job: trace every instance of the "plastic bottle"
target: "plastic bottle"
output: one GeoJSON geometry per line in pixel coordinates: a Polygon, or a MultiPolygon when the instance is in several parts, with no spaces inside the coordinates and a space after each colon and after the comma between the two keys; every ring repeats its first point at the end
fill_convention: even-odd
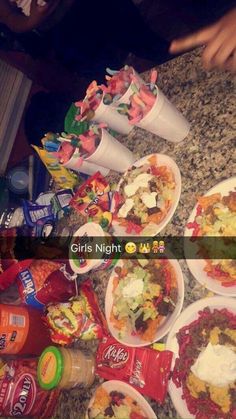
{"type": "Polygon", "coordinates": [[[0,355],[40,355],[43,350],[49,345],[51,344],[50,333],[42,319],[42,312],[36,309],[20,306],[0,304],[0,355]]]}

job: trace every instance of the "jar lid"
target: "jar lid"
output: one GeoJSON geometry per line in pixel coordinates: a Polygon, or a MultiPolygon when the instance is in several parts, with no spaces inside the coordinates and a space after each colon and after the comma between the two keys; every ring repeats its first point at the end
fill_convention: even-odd
{"type": "Polygon", "coordinates": [[[51,346],[45,349],[41,355],[39,359],[37,371],[38,381],[41,388],[46,390],[50,390],[58,386],[61,380],[62,376],[64,363],[63,360],[63,356],[60,350],[57,347],[51,346]]]}

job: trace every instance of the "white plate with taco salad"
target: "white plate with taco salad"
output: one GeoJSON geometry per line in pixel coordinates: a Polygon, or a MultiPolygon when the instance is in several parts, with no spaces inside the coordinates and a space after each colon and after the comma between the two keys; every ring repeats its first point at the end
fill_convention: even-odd
{"type": "Polygon", "coordinates": [[[198,300],[186,308],[180,315],[172,327],[167,337],[166,348],[174,353],[172,364],[172,377],[169,383],[168,391],[179,416],[184,419],[236,419],[236,413],[236,306],[234,298],[219,296],[198,300]]]}
{"type": "MultiPolygon", "coordinates": [[[[185,229],[184,237],[198,236],[211,237],[206,243],[207,249],[211,250],[213,255],[215,246],[217,246],[217,237],[227,237],[236,238],[236,177],[232,177],[221,182],[212,188],[203,196],[198,198],[198,201],[191,214],[185,229]]],[[[198,258],[194,259],[188,259],[186,251],[186,261],[191,272],[199,283],[211,291],[218,294],[228,296],[236,296],[236,259],[233,255],[236,255],[236,240],[235,243],[224,249],[232,254],[232,259],[202,259],[198,258]]],[[[195,245],[195,252],[199,251],[199,243],[195,245]]],[[[218,242],[221,246],[221,238],[218,242]]]]}
{"type": "Polygon", "coordinates": [[[179,169],[175,162],[168,156],[160,154],[153,154],[144,157],[134,163],[132,167],[123,175],[114,194],[112,202],[112,211],[113,215],[112,228],[114,236],[155,236],[166,226],[171,219],[177,207],[180,198],[181,190],[181,177],[179,169]]]}
{"type": "Polygon", "coordinates": [[[95,390],[95,394],[91,399],[87,410],[86,419],[99,419],[103,418],[122,419],[158,419],[150,406],[141,394],[131,386],[118,380],[111,380],[103,383],[95,390]]]}
{"type": "Polygon", "coordinates": [[[129,260],[120,260],[113,269],[107,287],[105,301],[105,314],[109,329],[114,338],[123,344],[133,347],[140,347],[149,345],[159,340],[167,334],[173,323],[181,312],[184,298],[184,282],[182,272],[179,263],[175,260],[159,259],[151,259],[147,260],[141,259],[131,259],[129,260]]]}

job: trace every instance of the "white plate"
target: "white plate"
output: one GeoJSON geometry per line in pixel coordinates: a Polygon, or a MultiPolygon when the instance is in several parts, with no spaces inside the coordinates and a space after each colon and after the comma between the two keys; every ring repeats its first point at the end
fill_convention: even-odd
{"type": "MultiPolygon", "coordinates": [[[[166,350],[171,350],[174,354],[172,365],[172,369],[173,369],[175,362],[176,357],[178,357],[179,346],[176,337],[176,335],[181,328],[189,324],[198,318],[198,312],[208,306],[211,310],[216,309],[226,308],[236,314],[236,300],[232,298],[225,297],[219,296],[215,296],[210,298],[205,298],[197,301],[186,308],[181,314],[172,327],[168,335],[166,343],[166,350]]],[[[168,390],[173,403],[178,414],[181,418],[186,419],[195,419],[195,416],[191,414],[188,410],[185,400],[182,399],[182,389],[176,387],[174,383],[170,379],[169,383],[168,390]]]]}
{"type": "MultiPolygon", "coordinates": [[[[108,325],[109,330],[112,335],[116,340],[125,345],[132,347],[142,347],[147,346],[163,338],[167,334],[171,327],[174,322],[179,315],[182,309],[184,298],[184,281],[182,271],[179,264],[176,260],[169,259],[169,261],[175,270],[178,290],[178,296],[177,303],[175,309],[158,327],[155,337],[152,341],[143,341],[140,337],[136,336],[132,336],[131,333],[127,333],[122,339],[119,336],[119,332],[112,324],[110,320],[110,315],[113,305],[113,280],[116,275],[114,268],[110,276],[106,292],[105,303],[105,312],[106,318],[108,325]]],[[[116,267],[121,267],[125,261],[121,260],[117,263],[116,267]]]]}
{"type": "MultiPolygon", "coordinates": [[[[174,191],[173,202],[165,218],[159,224],[151,223],[139,234],[135,233],[130,234],[125,231],[125,227],[121,226],[115,219],[112,223],[113,235],[122,237],[139,236],[150,236],[152,237],[158,234],[169,222],[173,216],[178,204],[180,198],[181,192],[181,175],[178,167],[172,158],[166,155],[160,154],[152,154],[142,158],[134,163],[133,166],[140,167],[146,164],[150,164],[148,160],[151,157],[155,155],[157,159],[157,165],[164,165],[168,167],[172,172],[174,176],[175,180],[176,186],[174,191]]],[[[117,187],[116,191],[120,192],[119,191],[120,186],[127,173],[127,171],[122,177],[117,187]]],[[[114,212],[115,205],[115,201],[113,198],[111,206],[111,212],[114,212]]]]}
{"type": "MultiPolygon", "coordinates": [[[[137,403],[143,411],[147,419],[157,419],[157,418],[153,410],[144,398],[139,392],[129,385],[121,381],[115,380],[110,380],[112,381],[108,381],[104,382],[101,386],[108,392],[115,391],[121,392],[126,395],[131,397],[133,400],[137,402],[137,403]]],[[[94,401],[94,397],[92,397],[89,403],[88,409],[91,407],[94,401]]],[[[87,410],[86,418],[88,419],[88,412],[87,410]]]]}
{"type": "MultiPolygon", "coordinates": [[[[187,264],[189,269],[197,281],[202,285],[214,293],[226,296],[236,296],[236,285],[231,287],[223,287],[220,282],[208,276],[204,269],[206,265],[205,261],[201,259],[186,259],[187,264]]],[[[236,177],[232,177],[228,179],[221,182],[209,190],[204,196],[208,196],[215,193],[221,193],[222,196],[226,195],[236,187],[236,177]]],[[[196,204],[187,222],[193,222],[195,218],[197,205],[196,204]]],[[[192,233],[192,230],[185,227],[184,237],[191,237],[192,233]]]]}

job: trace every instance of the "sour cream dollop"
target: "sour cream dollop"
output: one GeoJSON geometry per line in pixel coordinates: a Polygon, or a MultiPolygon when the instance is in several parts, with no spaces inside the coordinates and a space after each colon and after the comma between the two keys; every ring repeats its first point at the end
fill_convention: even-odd
{"type": "Polygon", "coordinates": [[[153,178],[153,175],[146,173],[141,173],[135,178],[133,182],[129,184],[124,187],[124,191],[126,195],[126,196],[130,197],[134,195],[138,190],[141,187],[146,187],[148,186],[148,182],[153,178]]]}
{"type": "Polygon", "coordinates": [[[123,297],[126,298],[134,298],[142,294],[144,286],[144,284],[142,280],[140,279],[136,279],[130,282],[130,283],[123,288],[122,293],[123,297]]]}
{"type": "Polygon", "coordinates": [[[224,387],[232,383],[236,380],[236,353],[230,348],[226,346],[217,344],[218,345],[212,345],[210,342],[205,349],[200,353],[191,370],[195,376],[211,385],[219,387],[224,387]]]}

